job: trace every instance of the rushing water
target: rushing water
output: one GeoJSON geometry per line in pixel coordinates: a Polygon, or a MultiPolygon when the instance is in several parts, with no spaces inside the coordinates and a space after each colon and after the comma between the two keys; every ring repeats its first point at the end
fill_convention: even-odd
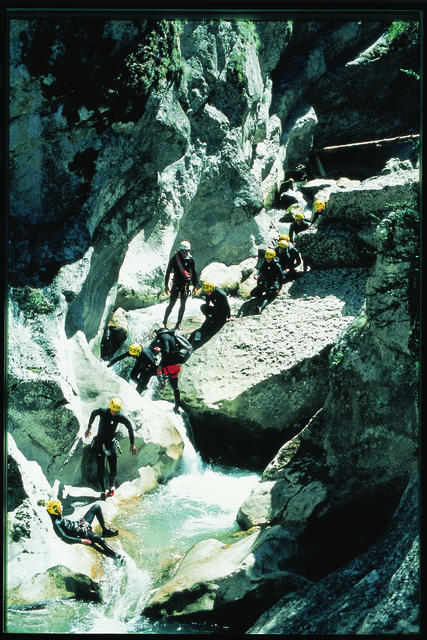
{"type": "Polygon", "coordinates": [[[37,608],[9,608],[7,631],[11,633],[95,633],[193,634],[227,633],[227,629],[210,625],[183,623],[165,620],[151,620],[140,615],[151,590],[166,580],[171,574],[186,551],[197,541],[210,537],[228,540],[238,528],[235,519],[238,508],[259,478],[256,474],[204,463],[191,444],[183,422],[179,428],[185,443],[181,474],[152,492],[141,497],[140,503],[114,521],[120,530],[119,543],[126,555],[126,563],[118,568],[111,559],[99,556],[105,570],[102,584],[103,604],[98,604],[68,600],[59,600],[47,603],[35,603],[37,608]]]}

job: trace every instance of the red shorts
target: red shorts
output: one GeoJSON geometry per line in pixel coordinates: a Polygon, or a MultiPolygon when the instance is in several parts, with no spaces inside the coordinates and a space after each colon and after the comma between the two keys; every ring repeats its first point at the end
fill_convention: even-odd
{"type": "Polygon", "coordinates": [[[170,378],[177,378],[181,369],[181,368],[180,364],[172,364],[163,367],[163,373],[172,377],[170,378]]]}

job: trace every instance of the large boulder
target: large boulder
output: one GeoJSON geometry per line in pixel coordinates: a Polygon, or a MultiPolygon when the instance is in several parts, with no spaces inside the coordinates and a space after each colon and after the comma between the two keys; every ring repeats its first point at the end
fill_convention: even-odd
{"type": "Polygon", "coordinates": [[[325,383],[328,373],[328,353],[338,336],[357,314],[363,302],[366,270],[343,270],[324,272],[311,272],[284,286],[284,294],[267,307],[262,316],[249,315],[252,301],[242,302],[235,321],[227,324],[215,335],[194,352],[183,368],[180,378],[182,401],[191,419],[197,444],[202,454],[215,455],[247,465],[263,466],[268,462],[282,443],[292,437],[323,404],[327,391],[325,383]]]}
{"type": "Polygon", "coordinates": [[[143,611],[144,615],[191,619],[206,619],[228,625],[235,631],[242,631],[266,606],[269,601],[274,601],[278,592],[298,591],[310,582],[296,572],[299,564],[298,551],[291,536],[284,531],[282,527],[278,526],[263,531],[258,530],[231,544],[226,544],[214,539],[208,539],[195,544],[181,562],[172,578],[153,592],[143,611]]]}
{"type": "Polygon", "coordinates": [[[418,483],[416,473],[405,492],[390,524],[371,548],[319,581],[304,588],[298,593],[286,594],[270,609],[266,612],[247,630],[247,634],[290,634],[331,635],[340,634],[359,635],[394,634],[400,636],[419,633],[420,626],[419,594],[419,528],[418,483]]]}

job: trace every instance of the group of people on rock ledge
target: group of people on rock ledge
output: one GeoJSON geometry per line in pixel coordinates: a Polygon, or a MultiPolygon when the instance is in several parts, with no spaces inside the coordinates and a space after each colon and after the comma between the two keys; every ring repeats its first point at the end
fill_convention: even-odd
{"type": "MultiPolygon", "coordinates": [[[[165,276],[165,292],[171,296],[165,311],[162,327],[155,330],[156,337],[147,348],[133,342],[127,351],[117,356],[108,363],[108,368],[127,357],[133,358],[135,362],[129,377],[136,382],[136,390],[140,393],[145,390],[152,376],[157,375],[161,387],[168,380],[174,393],[174,411],[179,413],[180,397],[178,378],[182,364],[188,360],[196,343],[201,339],[202,334],[213,335],[227,322],[233,320],[226,293],[209,280],[202,283],[202,295],[205,301],[200,308],[206,318],[200,330],[196,332],[193,341],[178,333],[184,314],[186,301],[189,296],[197,294],[197,278],[194,260],[190,253],[191,247],[189,241],[183,241],[169,262],[165,276]],[[167,321],[179,297],[180,301],[177,321],[174,329],[167,329],[167,321]],[[173,277],[171,287],[169,282],[171,273],[173,277]]],[[[324,202],[316,200],[314,204],[314,214],[311,222],[305,219],[303,211],[297,209],[289,229],[289,235],[279,234],[276,247],[261,251],[255,270],[256,287],[249,294],[255,298],[257,312],[261,313],[268,303],[282,293],[283,282],[293,279],[302,260],[294,245],[294,236],[310,227],[325,206],[324,202]]],[[[98,430],[92,444],[97,464],[97,476],[103,500],[114,495],[117,470],[117,456],[121,449],[115,434],[118,424],[122,424],[127,428],[130,441],[130,450],[133,455],[137,454],[133,428],[129,420],[121,414],[122,402],[120,398],[112,397],[107,408],[99,408],[92,411],[84,437],[89,438],[94,420],[99,417],[98,430]],[[109,461],[109,480],[107,489],[105,482],[105,457],[109,461]]],[[[102,540],[119,532],[106,526],[99,503],[94,505],[78,523],[62,517],[62,506],[59,500],[53,499],[47,503],[46,508],[51,517],[55,532],[66,542],[87,544],[109,557],[122,558],[102,540]],[[102,529],[102,536],[93,533],[91,523],[96,516],[102,529]]],[[[303,262],[303,270],[307,271],[307,265],[303,262]]]]}

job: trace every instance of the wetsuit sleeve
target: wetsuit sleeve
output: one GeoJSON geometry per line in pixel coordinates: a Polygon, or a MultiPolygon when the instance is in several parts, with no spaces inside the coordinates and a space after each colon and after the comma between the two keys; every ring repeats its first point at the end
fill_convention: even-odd
{"type": "Polygon", "coordinates": [[[196,272],[194,259],[192,259],[191,266],[191,273],[192,283],[195,288],[197,288],[197,284],[198,284],[197,280],[197,276],[196,272]]]}
{"type": "Polygon", "coordinates": [[[294,232],[294,225],[293,221],[290,225],[289,230],[289,237],[291,242],[293,242],[294,232]]]}
{"type": "Polygon", "coordinates": [[[283,276],[283,272],[279,264],[276,261],[277,273],[279,282],[279,286],[282,287],[284,281],[283,276]]]}
{"type": "Polygon", "coordinates": [[[93,411],[92,412],[90,415],[88,424],[88,428],[91,427],[92,424],[96,416],[102,415],[101,414],[101,409],[97,409],[93,411]]]}
{"type": "Polygon", "coordinates": [[[227,296],[224,291],[220,293],[221,309],[227,319],[231,316],[231,311],[228,300],[227,296]]]}
{"type": "Polygon", "coordinates": [[[134,445],[134,433],[133,428],[130,422],[126,417],[122,416],[120,416],[120,418],[119,422],[120,422],[125,425],[128,431],[131,445],[134,445]]]}
{"type": "Polygon", "coordinates": [[[52,522],[55,533],[65,542],[69,544],[73,544],[81,542],[81,538],[69,536],[62,528],[59,520],[53,519],[52,522]]]}
{"type": "Polygon", "coordinates": [[[174,258],[175,258],[175,255],[174,255],[169,262],[166,272],[165,277],[165,288],[168,287],[169,279],[172,271],[174,258]]]}
{"type": "Polygon", "coordinates": [[[118,356],[112,360],[107,364],[107,367],[109,367],[116,363],[117,362],[125,358],[126,357],[135,357],[133,356],[127,352],[124,353],[118,356]]]}

